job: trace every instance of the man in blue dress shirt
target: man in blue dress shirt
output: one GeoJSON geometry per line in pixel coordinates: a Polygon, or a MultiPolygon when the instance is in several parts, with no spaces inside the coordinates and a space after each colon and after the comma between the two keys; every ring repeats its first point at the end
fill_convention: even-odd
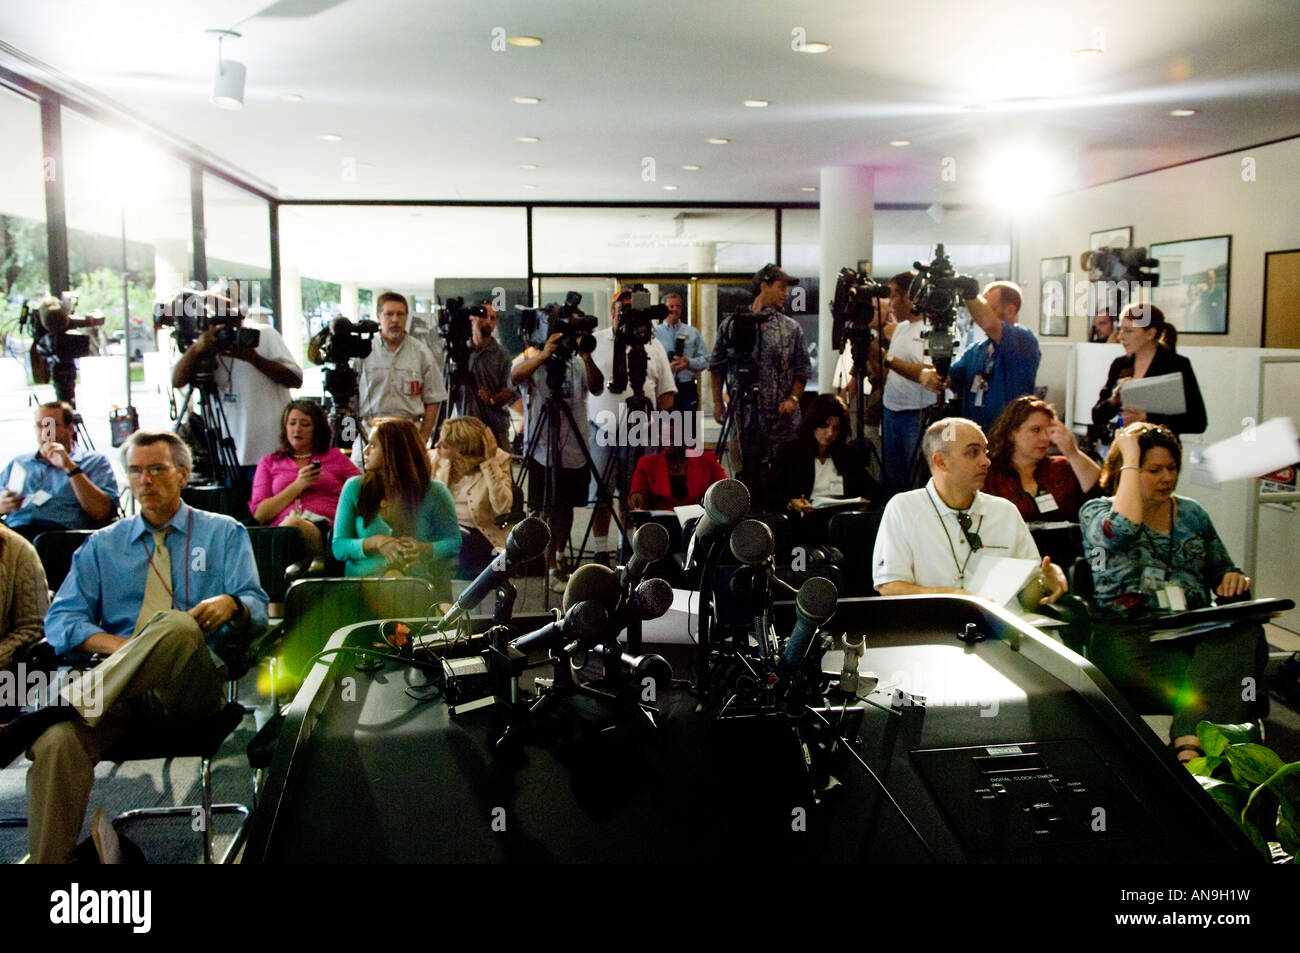
{"type": "Polygon", "coordinates": [[[664,347],[669,357],[678,391],[673,409],[684,411],[696,411],[699,406],[698,381],[700,372],[708,367],[709,353],[698,330],[692,326],[682,323],[684,304],[682,296],[674,291],[663,296],[662,302],[668,310],[667,317],[654,328],[654,335],[664,347]],[[682,353],[677,355],[677,338],[684,338],[682,353]]]}
{"type": "Polygon", "coordinates": [[[103,454],[82,451],[76,448],[75,410],[70,403],[55,401],[40,405],[36,411],[37,452],[12,459],[0,473],[0,511],[7,526],[30,540],[48,530],[96,528],[112,517],[117,508],[118,486],[109,461],[103,454]],[[9,487],[16,466],[23,475],[20,490],[9,487]]]}
{"type": "Polygon", "coordinates": [[[932,367],[922,372],[920,382],[928,389],[940,394],[950,388],[958,401],[961,416],[974,421],[987,433],[1004,407],[1016,398],[1033,392],[1041,356],[1038,341],[1033,332],[1017,323],[1021,302],[1020,289],[1013,282],[997,281],[987,286],[982,295],[967,299],[965,304],[975,323],[987,335],[987,339],[973,344],[952,365],[947,379],[942,379],[932,367]]]}
{"type": "Polygon", "coordinates": [[[33,762],[28,774],[30,851],[34,862],[62,862],[69,859],[82,825],[97,762],[108,747],[126,735],[158,729],[159,722],[199,722],[223,706],[224,667],[205,640],[265,625],[268,597],[261,588],[248,532],[232,518],[188,507],[180,498],[191,469],[190,449],[172,433],[139,431],[123,446],[123,460],[141,513],[97,532],[79,550],[46,618],[45,636],[59,654],[75,649],[109,657],[65,687],[53,704],[0,729],[0,763],[6,764],[25,745],[33,762]]]}

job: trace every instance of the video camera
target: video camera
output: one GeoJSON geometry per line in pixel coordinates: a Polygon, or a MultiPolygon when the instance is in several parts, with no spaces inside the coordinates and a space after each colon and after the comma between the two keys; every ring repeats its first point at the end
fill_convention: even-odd
{"type": "Polygon", "coordinates": [[[849,268],[842,268],[839,274],[831,307],[833,322],[833,348],[842,352],[846,341],[852,342],[853,346],[865,349],[876,334],[876,329],[872,326],[877,313],[876,300],[888,298],[890,293],[888,284],[874,281],[868,275],[859,273],[849,268]]]}
{"type": "Polygon", "coordinates": [[[202,333],[215,328],[214,348],[222,353],[234,350],[258,347],[261,333],[256,329],[239,327],[245,314],[224,295],[210,291],[185,290],[170,300],[156,302],[154,308],[154,331],[171,326],[178,349],[183,352],[189,349],[202,333]]]}
{"type": "Polygon", "coordinates": [[[566,294],[564,304],[551,303],[540,309],[516,306],[519,313],[520,335],[528,342],[541,347],[550,336],[558,333],[563,335],[551,359],[557,363],[566,363],[577,353],[590,353],[596,348],[596,342],[592,334],[598,323],[597,317],[585,314],[579,307],[582,297],[578,292],[571,291],[566,294]]]}
{"type": "Polygon", "coordinates": [[[1080,257],[1081,268],[1089,272],[1090,281],[1114,281],[1158,284],[1159,276],[1159,261],[1148,256],[1146,247],[1129,247],[1121,249],[1109,247],[1083,252],[1080,257]]]}
{"type": "Polygon", "coordinates": [[[956,273],[942,243],[937,243],[933,260],[928,263],[916,261],[913,267],[918,272],[909,289],[913,312],[925,316],[930,330],[923,332],[934,367],[941,377],[947,377],[955,349],[956,341],[951,332],[956,318],[956,307],[960,300],[975,297],[979,291],[978,281],[973,277],[956,273]]]}
{"type": "Polygon", "coordinates": [[[652,321],[665,319],[669,312],[665,305],[650,305],[651,295],[642,285],[632,285],[622,291],[618,300],[628,299],[621,304],[618,314],[618,328],[616,332],[616,340],[619,344],[644,346],[653,339],[652,321]]]}
{"type": "Polygon", "coordinates": [[[444,343],[448,361],[456,368],[468,365],[472,336],[471,316],[484,316],[487,310],[480,306],[465,307],[464,297],[448,298],[447,305],[437,308],[437,330],[444,343]]]}
{"type": "Polygon", "coordinates": [[[312,363],[319,365],[330,363],[341,365],[346,364],[353,358],[365,358],[371,353],[373,336],[380,330],[377,322],[366,320],[355,322],[343,316],[338,316],[313,336],[309,346],[308,356],[312,363]]]}
{"type": "Polygon", "coordinates": [[[23,302],[19,317],[20,328],[30,324],[33,338],[33,375],[37,383],[48,383],[50,379],[50,368],[62,362],[69,362],[89,355],[92,349],[92,339],[89,335],[70,333],[75,329],[95,328],[104,325],[104,317],[94,314],[81,318],[74,318],[78,297],[70,292],[66,292],[59,298],[48,296],[42,299],[37,309],[32,311],[28,301],[23,302]]]}

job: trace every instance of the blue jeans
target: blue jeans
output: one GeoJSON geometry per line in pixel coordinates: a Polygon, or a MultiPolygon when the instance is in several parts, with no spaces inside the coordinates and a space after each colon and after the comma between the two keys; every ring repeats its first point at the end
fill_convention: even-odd
{"type": "Polygon", "coordinates": [[[882,440],[883,446],[883,463],[886,487],[892,494],[912,489],[910,471],[914,453],[921,434],[921,410],[893,411],[884,407],[882,440]]]}

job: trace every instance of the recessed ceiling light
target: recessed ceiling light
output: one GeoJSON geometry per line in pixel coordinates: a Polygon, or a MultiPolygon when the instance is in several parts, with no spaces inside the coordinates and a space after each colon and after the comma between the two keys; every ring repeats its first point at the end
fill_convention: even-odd
{"type": "Polygon", "coordinates": [[[535,164],[522,164],[518,167],[523,170],[536,170],[539,166],[535,164]]]}
{"type": "Polygon", "coordinates": [[[813,192],[817,191],[817,187],[808,186],[800,187],[800,191],[807,192],[813,192]]]}
{"type": "Polygon", "coordinates": [[[536,143],[540,141],[540,138],[535,136],[519,136],[516,141],[523,143],[536,143]]]}
{"type": "Polygon", "coordinates": [[[1104,50],[1097,48],[1080,48],[1072,51],[1072,57],[1079,60],[1094,58],[1103,55],[1104,50]]]}
{"type": "Polygon", "coordinates": [[[342,135],[331,133],[320,134],[319,138],[328,142],[337,142],[342,141],[343,137],[342,135]]]}
{"type": "Polygon", "coordinates": [[[540,98],[532,96],[516,96],[511,99],[515,104],[531,105],[540,103],[540,98]]]}
{"type": "Polygon", "coordinates": [[[715,145],[724,145],[730,142],[729,138],[715,137],[711,137],[706,140],[708,144],[715,145]]]}
{"type": "Polygon", "coordinates": [[[1197,114],[1197,110],[1186,108],[1172,109],[1169,114],[1174,117],[1189,117],[1197,114]]]}
{"type": "Polygon", "coordinates": [[[976,103],[964,104],[961,108],[966,111],[981,111],[987,108],[984,104],[976,103]]]}
{"type": "Polygon", "coordinates": [[[534,190],[538,188],[537,184],[533,184],[525,184],[524,187],[525,189],[534,190]]]}
{"type": "Polygon", "coordinates": [[[900,139],[890,141],[889,145],[893,147],[905,147],[911,144],[910,140],[900,139]]]}
{"type": "Polygon", "coordinates": [[[278,93],[275,97],[278,101],[288,103],[297,103],[302,102],[304,98],[301,94],[291,93],[278,93]]]}
{"type": "Polygon", "coordinates": [[[680,168],[685,171],[701,171],[701,166],[693,164],[683,164],[680,168]]]}
{"type": "Polygon", "coordinates": [[[542,45],[542,39],[534,36],[516,36],[507,38],[507,43],[512,46],[523,48],[537,47],[542,45]]]}
{"type": "Polygon", "coordinates": [[[673,191],[678,189],[678,186],[674,185],[664,185],[663,188],[664,190],[673,191]]]}
{"type": "Polygon", "coordinates": [[[831,49],[831,44],[820,41],[815,41],[811,42],[805,42],[796,48],[798,52],[812,54],[818,54],[826,52],[831,49]]]}
{"type": "Polygon", "coordinates": [[[750,108],[761,108],[766,107],[770,104],[769,101],[760,99],[748,99],[743,101],[743,105],[750,108]]]}

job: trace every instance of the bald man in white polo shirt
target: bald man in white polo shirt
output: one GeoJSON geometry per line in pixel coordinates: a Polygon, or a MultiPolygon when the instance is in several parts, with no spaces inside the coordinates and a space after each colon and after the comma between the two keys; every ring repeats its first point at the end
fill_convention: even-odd
{"type": "MultiPolygon", "coordinates": [[[[925,487],[894,496],[885,508],[873,556],[874,585],[881,595],[952,593],[969,594],[965,586],[973,574],[972,558],[977,550],[998,556],[1040,559],[1038,550],[1014,503],[981,492],[990,464],[984,434],[974,422],[963,418],[946,418],[931,425],[923,436],[923,448],[932,477],[925,487]]],[[[1063,571],[1047,558],[1042,558],[1044,584],[1049,592],[1043,602],[1054,602],[1068,589],[1063,571]]]]}

